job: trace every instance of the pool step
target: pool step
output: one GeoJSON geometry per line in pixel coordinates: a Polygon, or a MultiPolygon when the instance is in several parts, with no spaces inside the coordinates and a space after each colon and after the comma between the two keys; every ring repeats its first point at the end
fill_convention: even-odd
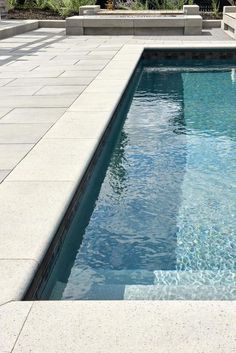
{"type": "Polygon", "coordinates": [[[202,271],[154,271],[154,277],[155,275],[154,284],[157,285],[188,285],[192,286],[203,285],[213,285],[211,286],[220,285],[236,285],[236,273],[229,270],[215,271],[206,270],[202,271]]]}
{"type": "Polygon", "coordinates": [[[124,300],[236,300],[236,287],[232,285],[226,286],[218,286],[204,285],[195,286],[186,285],[188,286],[180,285],[175,286],[165,285],[167,286],[162,285],[146,286],[139,285],[135,286],[126,286],[124,296],[124,300]]]}
{"type": "Polygon", "coordinates": [[[119,284],[123,285],[127,283],[132,284],[144,284],[142,285],[150,284],[150,285],[154,283],[155,279],[155,275],[154,271],[142,270],[137,269],[129,270],[109,270],[103,269],[105,270],[99,270],[95,271],[97,276],[105,283],[108,284],[119,284]]]}
{"type": "Polygon", "coordinates": [[[93,286],[84,299],[91,300],[236,300],[236,286],[216,286],[214,287],[205,285],[203,286],[175,286],[144,285],[128,285],[124,286],[120,285],[96,285],[98,286],[93,286]]]}
{"type": "Polygon", "coordinates": [[[139,284],[132,284],[129,282],[123,282],[124,286],[104,286],[93,288],[89,295],[93,298],[97,296],[101,299],[109,299],[142,300],[213,300],[228,300],[236,299],[236,273],[228,270],[220,271],[210,271],[206,270],[204,271],[154,271],[154,278],[153,283],[139,284]]]}
{"type": "Polygon", "coordinates": [[[160,271],[126,270],[117,271],[109,270],[102,270],[96,271],[91,269],[87,269],[78,276],[78,272],[74,273],[74,278],[67,284],[59,282],[55,286],[51,295],[51,299],[59,299],[63,294],[63,299],[109,300],[199,300],[232,300],[236,299],[236,274],[228,270],[220,271],[160,271]]]}

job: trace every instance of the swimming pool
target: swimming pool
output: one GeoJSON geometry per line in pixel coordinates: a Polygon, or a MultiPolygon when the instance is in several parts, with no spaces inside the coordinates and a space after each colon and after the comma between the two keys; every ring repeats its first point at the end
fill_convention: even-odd
{"type": "Polygon", "coordinates": [[[69,229],[66,239],[46,284],[41,289],[40,299],[62,299],[66,300],[89,299],[236,299],[235,274],[236,223],[236,65],[229,61],[172,60],[158,61],[143,60],[138,68],[125,102],[118,112],[105,148],[96,166],[89,184],[69,229]]]}

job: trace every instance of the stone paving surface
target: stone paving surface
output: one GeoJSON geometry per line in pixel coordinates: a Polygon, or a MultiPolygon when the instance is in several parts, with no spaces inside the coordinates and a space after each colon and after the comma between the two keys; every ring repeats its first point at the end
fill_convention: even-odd
{"type": "Polygon", "coordinates": [[[234,302],[209,303],[145,302],[72,303],[54,302],[19,302],[58,226],[58,221],[66,210],[78,180],[78,175],[82,175],[119,97],[122,93],[143,47],[171,47],[176,46],[201,47],[236,47],[236,42],[219,29],[205,31],[203,36],[141,36],[98,36],[66,37],[63,29],[40,29],[0,41],[0,245],[0,353],[21,352],[48,353],[69,352],[95,353],[106,352],[119,353],[146,352],[170,353],[174,352],[189,353],[232,353],[236,351],[234,336],[235,331],[234,302]]]}
{"type": "MultiPolygon", "coordinates": [[[[125,44],[156,44],[184,42],[203,42],[232,41],[232,39],[219,29],[204,32],[204,36],[162,36],[158,37],[146,36],[141,37],[121,36],[114,37],[104,36],[91,37],[87,36],[78,37],[65,37],[65,31],[60,29],[41,29],[6,39],[0,41],[0,169],[0,183],[28,153],[73,103],[83,91],[106,66],[122,47],[125,44]]],[[[4,23],[0,21],[0,26],[13,25],[11,20],[4,23]]],[[[111,85],[111,92],[116,83],[111,85]]],[[[13,21],[17,24],[21,22],[13,21]]]]}

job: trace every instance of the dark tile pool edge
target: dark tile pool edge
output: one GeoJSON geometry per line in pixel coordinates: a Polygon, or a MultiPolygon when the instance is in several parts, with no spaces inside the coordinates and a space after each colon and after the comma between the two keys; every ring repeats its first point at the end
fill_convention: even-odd
{"type": "Polygon", "coordinates": [[[228,60],[236,59],[236,52],[234,48],[227,49],[227,50],[220,48],[214,48],[210,49],[204,48],[185,48],[187,49],[179,48],[169,48],[168,50],[164,48],[157,49],[151,48],[146,48],[143,53],[143,58],[148,60],[163,59],[163,60],[168,59],[174,59],[178,60],[191,59],[217,60],[224,59],[230,59],[228,60]]]}

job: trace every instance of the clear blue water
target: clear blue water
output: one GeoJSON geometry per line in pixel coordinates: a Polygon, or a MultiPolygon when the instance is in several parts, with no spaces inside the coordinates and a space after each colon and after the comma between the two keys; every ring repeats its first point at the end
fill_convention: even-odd
{"type": "Polygon", "coordinates": [[[41,299],[211,299],[236,299],[236,293],[236,121],[236,74],[232,64],[194,62],[180,65],[170,61],[159,64],[144,62],[139,69],[139,76],[135,83],[132,101],[120,115],[126,115],[123,126],[117,127],[108,144],[105,159],[97,169],[84,200],[76,215],[63,248],[46,286],[42,292],[41,299]]]}

